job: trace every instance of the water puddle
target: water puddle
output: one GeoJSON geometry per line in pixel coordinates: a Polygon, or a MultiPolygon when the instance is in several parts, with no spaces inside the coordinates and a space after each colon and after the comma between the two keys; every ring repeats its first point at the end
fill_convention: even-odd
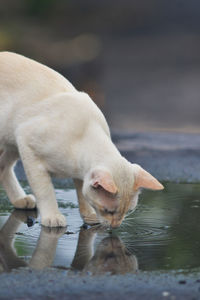
{"type": "Polygon", "coordinates": [[[121,274],[143,270],[153,271],[158,270],[186,270],[192,272],[194,268],[200,267],[200,184],[173,184],[165,184],[165,190],[159,192],[145,191],[141,194],[139,204],[135,212],[129,215],[120,228],[111,232],[97,227],[86,229],[82,228],[82,219],[80,218],[75,190],[71,188],[64,189],[60,186],[56,185],[56,193],[60,209],[67,218],[68,229],[55,229],[51,230],[40,226],[40,220],[35,211],[13,211],[12,207],[7,200],[3,190],[0,190],[0,273],[15,268],[26,266],[38,269],[42,269],[46,267],[57,267],[74,271],[78,270],[84,273],[101,274],[107,272],[114,274],[121,274]]]}

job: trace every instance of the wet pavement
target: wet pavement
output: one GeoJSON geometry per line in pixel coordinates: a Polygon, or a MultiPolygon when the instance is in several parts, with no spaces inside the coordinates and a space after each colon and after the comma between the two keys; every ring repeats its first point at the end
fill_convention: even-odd
{"type": "Polygon", "coordinates": [[[86,228],[83,224],[78,210],[76,193],[74,189],[55,188],[60,211],[66,216],[68,227],[64,228],[47,228],[40,225],[40,218],[37,211],[31,211],[13,210],[7,201],[5,195],[1,189],[2,204],[0,210],[0,273],[26,266],[35,269],[43,269],[49,267],[60,268],[64,270],[79,271],[83,274],[91,273],[92,275],[137,273],[143,271],[182,271],[191,273],[200,266],[200,228],[199,224],[200,210],[200,184],[184,184],[164,183],[166,189],[160,192],[144,191],[140,194],[139,203],[136,210],[128,215],[120,227],[111,231],[98,225],[86,228]]]}
{"type": "Polygon", "coordinates": [[[164,274],[162,273],[141,273],[136,275],[100,276],[91,277],[90,275],[83,276],[77,275],[68,275],[66,271],[60,270],[50,269],[43,271],[32,271],[24,269],[25,270],[15,271],[11,274],[2,274],[0,283],[1,299],[56,299],[60,298],[65,299],[133,299],[177,299],[182,300],[187,299],[196,300],[200,298],[200,276],[198,272],[196,275],[181,275],[170,272],[164,274]]]}

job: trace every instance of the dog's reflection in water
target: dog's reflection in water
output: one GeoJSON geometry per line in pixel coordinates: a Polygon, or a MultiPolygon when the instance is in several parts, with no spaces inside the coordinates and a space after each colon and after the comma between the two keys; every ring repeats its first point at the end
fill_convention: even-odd
{"type": "MultiPolygon", "coordinates": [[[[136,257],[128,251],[120,239],[116,237],[109,236],[101,240],[97,246],[95,252],[93,251],[95,239],[99,231],[99,228],[93,228],[80,230],[78,243],[74,258],[71,265],[71,270],[78,270],[82,273],[102,274],[108,272],[112,274],[123,274],[137,271],[138,266],[136,257]]],[[[39,238],[31,259],[27,262],[17,256],[13,246],[17,231],[18,231],[21,224],[37,217],[36,211],[25,211],[15,210],[10,216],[5,224],[0,231],[0,272],[8,272],[13,269],[27,266],[36,269],[43,269],[52,266],[56,250],[58,239],[65,233],[66,229],[64,228],[48,228],[42,226],[39,238]]]]}

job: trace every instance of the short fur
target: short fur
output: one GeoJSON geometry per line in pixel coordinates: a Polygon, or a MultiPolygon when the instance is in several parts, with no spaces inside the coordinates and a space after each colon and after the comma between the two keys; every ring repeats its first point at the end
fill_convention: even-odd
{"type": "Polygon", "coordinates": [[[86,93],[77,91],[68,80],[50,68],[15,53],[1,52],[0,57],[0,180],[11,202],[16,208],[27,209],[35,207],[35,197],[37,201],[37,206],[40,212],[42,225],[53,227],[66,227],[65,217],[59,212],[50,175],[73,178],[77,189],[81,216],[88,223],[96,223],[101,222],[116,227],[120,225],[127,211],[135,207],[137,203],[137,197],[140,186],[155,189],[162,189],[162,185],[154,178],[137,165],[133,165],[123,158],[111,140],[108,126],[102,113],[86,93]],[[18,158],[22,160],[26,174],[34,195],[26,195],[16,178],[13,168],[18,158]]]}

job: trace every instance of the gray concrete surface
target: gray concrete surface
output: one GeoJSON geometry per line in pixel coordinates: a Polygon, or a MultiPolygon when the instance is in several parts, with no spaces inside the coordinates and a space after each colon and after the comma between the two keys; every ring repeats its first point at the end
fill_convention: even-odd
{"type": "Polygon", "coordinates": [[[200,182],[200,134],[156,132],[151,133],[146,133],[120,134],[113,134],[113,139],[115,143],[125,157],[132,162],[140,164],[158,178],[162,181],[181,182],[200,182]]]}
{"type": "Polygon", "coordinates": [[[22,270],[14,271],[10,274],[4,274],[0,276],[0,299],[75,299],[93,299],[97,300],[104,299],[132,299],[136,300],[141,299],[150,299],[154,300],[161,299],[182,300],[187,299],[195,300],[200,299],[200,273],[189,275],[176,274],[172,272],[168,273],[147,273],[129,274],[122,276],[111,276],[108,274],[104,276],[93,277],[89,275],[84,276],[73,274],[67,274],[68,271],[48,269],[44,271],[36,271],[25,269],[22,270]]]}

